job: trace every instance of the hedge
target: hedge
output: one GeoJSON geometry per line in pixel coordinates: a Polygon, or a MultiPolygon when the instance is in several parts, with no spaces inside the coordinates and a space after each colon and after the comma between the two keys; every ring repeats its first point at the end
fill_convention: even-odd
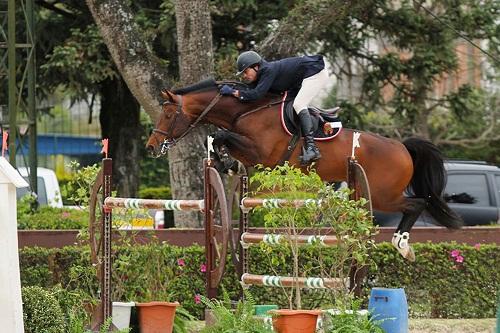
{"type": "Polygon", "coordinates": [[[63,313],[57,299],[48,291],[40,287],[34,286],[22,287],[23,312],[24,328],[26,333],[58,333],[66,331],[66,328],[63,313]]]}
{"type": "MultiPolygon", "coordinates": [[[[417,260],[413,263],[406,262],[388,243],[381,243],[372,253],[374,264],[370,269],[364,295],[368,295],[370,287],[405,288],[412,317],[445,318],[495,318],[497,293],[500,287],[500,246],[487,244],[472,246],[451,243],[435,244],[414,244],[417,260]]],[[[113,275],[113,299],[117,301],[137,301],[145,298],[150,284],[147,279],[152,269],[169,283],[170,297],[181,302],[186,309],[198,316],[202,315],[203,307],[195,301],[196,295],[205,293],[204,274],[202,270],[204,262],[204,248],[199,246],[177,247],[166,244],[151,244],[147,246],[116,247],[113,275]]],[[[89,263],[89,247],[73,247],[59,249],[23,248],[20,252],[21,278],[23,286],[36,286],[49,287],[59,284],[71,290],[83,291],[90,296],[96,296],[97,284],[94,267],[89,263]]],[[[276,303],[286,307],[287,302],[278,288],[262,287],[251,287],[256,301],[263,304],[276,303]]],[[[258,248],[252,248],[250,266],[250,272],[257,274],[271,274],[271,269],[268,257],[258,248]]],[[[237,297],[241,289],[229,259],[228,266],[222,283],[231,296],[237,297]]],[[[331,300],[319,291],[307,291],[304,296],[304,306],[314,307],[331,304],[331,300]]],[[[274,267],[280,274],[287,274],[288,267],[274,267]]],[[[306,253],[302,259],[306,261],[315,253],[306,253]]],[[[334,261],[334,251],[324,259],[334,261]]],[[[318,272],[311,271],[310,276],[318,272]]]]}

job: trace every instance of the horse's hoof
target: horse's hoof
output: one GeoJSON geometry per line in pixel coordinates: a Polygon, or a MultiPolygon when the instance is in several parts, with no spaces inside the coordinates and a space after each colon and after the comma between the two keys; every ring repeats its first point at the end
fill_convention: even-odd
{"type": "Polygon", "coordinates": [[[414,262],[416,259],[414,251],[412,247],[410,246],[406,246],[408,247],[401,248],[397,248],[398,252],[407,260],[411,262],[414,262]]]}

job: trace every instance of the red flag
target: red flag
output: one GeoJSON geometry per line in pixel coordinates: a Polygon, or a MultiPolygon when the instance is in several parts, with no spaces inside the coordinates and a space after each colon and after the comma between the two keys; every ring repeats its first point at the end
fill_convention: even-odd
{"type": "Polygon", "coordinates": [[[101,151],[101,153],[104,153],[105,154],[105,158],[108,158],[108,143],[109,139],[107,138],[106,138],[102,140],[103,147],[101,151]]]}
{"type": "Polygon", "coordinates": [[[7,142],[8,136],[8,132],[4,131],[3,130],[2,139],[2,157],[6,156],[5,155],[5,151],[6,151],[8,146],[7,142]]]}

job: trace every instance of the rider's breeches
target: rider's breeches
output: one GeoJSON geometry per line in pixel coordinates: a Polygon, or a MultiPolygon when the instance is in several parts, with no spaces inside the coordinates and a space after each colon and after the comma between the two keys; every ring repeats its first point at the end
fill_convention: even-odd
{"type": "Polygon", "coordinates": [[[316,74],[312,76],[308,77],[302,81],[302,85],[300,90],[295,98],[293,105],[294,109],[297,114],[302,110],[308,108],[310,103],[312,100],[326,84],[328,81],[328,74],[326,68],[316,74]]]}

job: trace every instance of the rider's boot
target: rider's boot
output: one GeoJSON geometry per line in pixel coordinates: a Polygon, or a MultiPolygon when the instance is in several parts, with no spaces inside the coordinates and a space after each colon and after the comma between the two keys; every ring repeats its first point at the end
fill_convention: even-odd
{"type": "Polygon", "coordinates": [[[311,117],[308,110],[304,109],[305,110],[300,111],[298,115],[300,120],[301,129],[304,140],[303,152],[300,158],[302,165],[307,165],[321,158],[321,155],[319,151],[314,142],[313,131],[313,126],[311,117]]]}

